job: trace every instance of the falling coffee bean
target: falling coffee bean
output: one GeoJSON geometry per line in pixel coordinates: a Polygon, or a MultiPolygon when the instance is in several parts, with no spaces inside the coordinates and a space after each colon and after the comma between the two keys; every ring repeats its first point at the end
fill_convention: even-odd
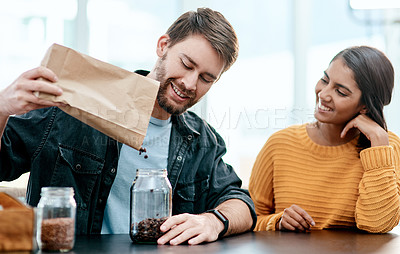
{"type": "MultiPolygon", "coordinates": [[[[145,153],[147,152],[146,148],[142,148],[142,146],[139,150],[139,155],[143,154],[141,153],[145,153]]],[[[147,159],[148,157],[148,155],[146,154],[144,155],[144,159],[147,159]]]]}
{"type": "Polygon", "coordinates": [[[141,147],[139,150],[139,155],[143,154],[141,153],[143,152],[144,153],[148,152],[146,150],[146,148],[141,147]]]}

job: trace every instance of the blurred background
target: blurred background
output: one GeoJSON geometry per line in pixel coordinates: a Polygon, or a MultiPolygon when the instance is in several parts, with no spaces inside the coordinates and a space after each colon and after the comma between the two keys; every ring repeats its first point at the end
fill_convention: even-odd
{"type": "MultiPolygon", "coordinates": [[[[232,165],[247,187],[252,166],[259,151],[271,134],[290,125],[313,121],[313,113],[315,98],[314,87],[335,54],[347,47],[357,45],[368,45],[376,47],[385,52],[394,65],[396,73],[400,73],[400,1],[335,0],[183,0],[32,0],[0,0],[0,90],[12,83],[22,72],[38,66],[50,44],[58,43],[131,71],[138,69],[152,69],[156,59],[156,42],[174,20],[184,12],[201,7],[209,7],[220,12],[231,22],[237,33],[240,45],[239,59],[193,110],[214,126],[226,142],[228,151],[223,160],[232,165]]],[[[397,74],[392,102],[385,110],[389,129],[400,135],[400,120],[398,111],[400,102],[399,79],[397,74]]],[[[24,175],[19,180],[9,183],[1,182],[0,186],[25,186],[28,175],[24,175]]]]}

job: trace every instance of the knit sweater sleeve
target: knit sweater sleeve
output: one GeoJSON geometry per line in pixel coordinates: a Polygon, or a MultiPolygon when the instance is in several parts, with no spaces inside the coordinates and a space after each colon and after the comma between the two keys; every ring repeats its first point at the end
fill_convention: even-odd
{"type": "Polygon", "coordinates": [[[281,217],[283,212],[275,213],[275,209],[273,189],[273,175],[274,163],[273,159],[274,149],[273,135],[266,143],[259,153],[254,164],[250,178],[249,185],[249,190],[251,197],[254,201],[257,215],[257,223],[254,230],[256,231],[275,230],[275,226],[281,217]]]}
{"type": "Polygon", "coordinates": [[[394,134],[390,132],[390,146],[385,146],[373,147],[363,150],[360,154],[361,161],[364,169],[364,173],[359,185],[359,195],[356,206],[355,217],[358,228],[369,232],[378,233],[383,233],[389,231],[398,225],[400,216],[400,174],[399,170],[400,146],[400,139],[394,134]]]}

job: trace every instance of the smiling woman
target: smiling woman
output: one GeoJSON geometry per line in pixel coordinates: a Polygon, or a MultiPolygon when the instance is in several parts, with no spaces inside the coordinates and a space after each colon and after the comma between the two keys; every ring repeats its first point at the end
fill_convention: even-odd
{"type": "Polygon", "coordinates": [[[388,232],[398,225],[400,217],[399,169],[400,163],[400,138],[387,130],[383,115],[383,106],[389,104],[394,83],[394,71],[390,62],[382,52],[374,48],[363,46],[347,48],[336,55],[315,87],[316,101],[315,114],[316,122],[312,123],[292,126],[272,135],[260,152],[254,165],[250,180],[249,191],[255,203],[258,218],[256,230],[279,230],[304,231],[312,229],[343,228],[356,228],[374,233],[388,232]]]}
{"type": "MultiPolygon", "coordinates": [[[[317,99],[317,104],[314,115],[317,120],[322,123],[345,124],[363,110],[365,110],[365,106],[360,103],[361,91],[354,79],[352,71],[347,66],[341,58],[332,62],[324,73],[324,77],[320,79],[316,86],[315,91],[317,99]]],[[[316,140],[316,143],[323,145],[333,145],[329,142],[324,144],[322,140],[316,140]]],[[[350,140],[341,140],[341,143],[346,143],[350,140]]]]}

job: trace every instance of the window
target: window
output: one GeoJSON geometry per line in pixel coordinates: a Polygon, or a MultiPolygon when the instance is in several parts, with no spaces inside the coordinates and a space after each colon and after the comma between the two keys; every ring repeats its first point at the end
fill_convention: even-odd
{"type": "MultiPolygon", "coordinates": [[[[293,124],[313,121],[314,95],[314,86],[333,56],[341,50],[352,45],[369,45],[377,47],[386,52],[397,68],[400,54],[398,48],[399,28],[387,22],[389,17],[398,19],[400,9],[376,12],[350,11],[348,0],[304,0],[300,1],[288,0],[279,1],[265,0],[234,1],[228,0],[211,1],[179,0],[160,1],[156,0],[141,1],[135,0],[40,0],[36,1],[22,0],[2,1],[0,8],[0,89],[8,85],[22,72],[38,65],[48,47],[55,42],[68,46],[99,59],[132,71],[136,69],[151,69],[156,60],[156,41],[176,18],[185,11],[204,6],[220,11],[231,23],[239,36],[240,51],[238,60],[210,91],[200,104],[193,109],[214,126],[226,141],[228,151],[223,160],[232,165],[247,186],[253,163],[260,149],[272,133],[293,124]],[[385,25],[369,22],[370,17],[386,21],[385,25]]],[[[396,117],[395,106],[400,102],[396,92],[386,116],[391,130],[400,134],[400,120],[396,117]]]]}

